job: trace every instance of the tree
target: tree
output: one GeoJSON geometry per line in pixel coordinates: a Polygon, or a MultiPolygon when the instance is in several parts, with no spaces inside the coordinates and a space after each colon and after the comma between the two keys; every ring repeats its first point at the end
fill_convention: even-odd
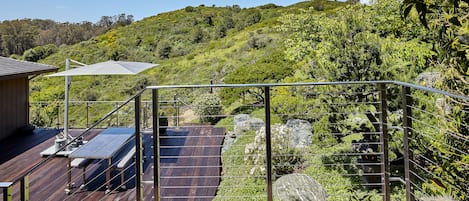
{"type": "Polygon", "coordinates": [[[0,28],[1,38],[2,44],[1,44],[3,52],[1,53],[4,55],[17,54],[22,55],[24,51],[31,48],[35,46],[34,42],[34,38],[37,34],[37,29],[34,27],[28,26],[28,24],[20,20],[15,20],[11,21],[4,21],[0,28]]]}
{"type": "Polygon", "coordinates": [[[221,101],[217,94],[211,93],[206,93],[208,94],[203,94],[199,96],[194,100],[193,104],[195,113],[199,116],[200,121],[204,123],[210,123],[214,124],[220,120],[222,118],[218,115],[221,115],[223,110],[222,109],[221,101]]]}
{"type": "MultiPolygon", "coordinates": [[[[292,74],[292,67],[291,62],[285,59],[284,53],[280,50],[278,50],[262,57],[256,63],[243,66],[237,68],[232,72],[225,76],[225,83],[233,84],[260,83],[275,83],[292,74]]],[[[262,102],[264,97],[264,93],[262,89],[254,88],[222,88],[220,95],[225,105],[229,105],[245,95],[251,96],[258,102],[262,102]]]]}
{"type": "MultiPolygon", "coordinates": [[[[313,81],[360,81],[391,80],[412,81],[416,75],[426,69],[426,62],[433,55],[430,46],[414,38],[406,38],[409,34],[402,34],[413,26],[407,25],[400,19],[398,2],[392,1],[379,1],[371,6],[366,6],[355,4],[334,13],[318,14],[310,10],[296,15],[287,15],[282,17],[280,31],[286,35],[283,41],[286,46],[286,54],[289,59],[302,66],[296,74],[306,76],[313,81]]],[[[305,105],[305,102],[321,103],[323,104],[315,104],[310,108],[285,106],[281,101],[273,100],[273,106],[282,113],[298,114],[315,122],[320,122],[321,126],[314,126],[323,133],[341,133],[345,135],[348,131],[361,132],[365,129],[370,131],[379,129],[374,126],[379,119],[376,115],[376,108],[370,107],[361,108],[352,106],[330,105],[323,103],[344,102],[352,101],[360,103],[376,99],[372,92],[377,90],[365,85],[355,85],[353,86],[319,87],[315,88],[315,95],[307,98],[298,97],[294,92],[284,91],[283,100],[295,103],[289,105],[305,105]],[[345,125],[353,116],[343,115],[339,113],[364,113],[369,114],[364,117],[368,122],[364,128],[358,128],[340,127],[335,125],[345,125]]],[[[399,109],[399,90],[389,90],[387,94],[389,102],[388,109],[393,112],[399,109]]],[[[319,136],[318,141],[326,141],[333,140],[330,136],[319,136]]],[[[341,141],[341,135],[337,135],[337,140],[341,141]]]]}
{"type": "MultiPolygon", "coordinates": [[[[438,53],[432,60],[432,65],[443,73],[445,77],[444,81],[440,86],[442,89],[465,95],[469,95],[469,51],[469,21],[468,17],[469,9],[469,1],[465,0],[437,0],[433,1],[417,0],[404,0],[402,4],[402,16],[406,19],[411,18],[415,12],[422,25],[428,30],[429,34],[428,41],[433,44],[433,50],[438,53]]],[[[468,150],[467,140],[461,142],[461,136],[466,138],[469,131],[469,126],[463,122],[469,122],[469,115],[464,111],[469,111],[469,103],[461,100],[448,99],[447,102],[451,105],[453,105],[450,113],[445,113],[446,118],[439,121],[445,124],[446,129],[442,130],[435,137],[443,140],[451,146],[440,146],[436,143],[428,143],[435,151],[430,151],[437,164],[430,167],[431,172],[440,178],[443,186],[445,186],[444,193],[449,193],[461,200],[467,200],[469,197],[468,186],[460,184],[467,183],[464,178],[469,178],[469,158],[466,154],[462,153],[457,150],[468,150]],[[450,121],[447,119],[454,119],[457,121],[450,121]]]]}
{"type": "Polygon", "coordinates": [[[165,59],[169,58],[172,48],[172,47],[168,41],[164,40],[159,42],[157,47],[159,56],[161,59],[165,59]]]}
{"type": "Polygon", "coordinates": [[[58,47],[52,44],[48,44],[50,45],[40,46],[36,47],[28,50],[24,52],[23,57],[26,61],[28,61],[37,62],[37,61],[45,58],[54,53],[58,51],[58,47]]]}

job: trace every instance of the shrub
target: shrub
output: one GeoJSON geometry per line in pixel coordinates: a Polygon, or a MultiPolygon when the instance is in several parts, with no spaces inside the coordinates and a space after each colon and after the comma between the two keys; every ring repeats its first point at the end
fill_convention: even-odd
{"type": "Polygon", "coordinates": [[[157,48],[160,59],[165,59],[169,58],[172,48],[171,44],[168,41],[164,40],[159,42],[157,48]]]}
{"type": "Polygon", "coordinates": [[[200,121],[203,123],[210,123],[214,124],[221,118],[218,115],[222,114],[223,109],[221,105],[221,100],[218,96],[218,95],[211,93],[206,93],[208,94],[203,94],[194,100],[193,104],[195,113],[199,116],[200,121]]]}
{"type": "Polygon", "coordinates": [[[195,10],[196,9],[192,6],[187,6],[186,8],[185,6],[185,11],[188,12],[194,12],[195,10]]]}
{"type": "MultiPolygon", "coordinates": [[[[271,144],[272,148],[272,157],[273,171],[275,176],[279,177],[283,175],[290,174],[302,168],[304,160],[302,156],[301,150],[290,146],[290,140],[293,130],[283,125],[277,124],[272,126],[272,131],[271,136],[272,140],[271,144]]],[[[266,165],[265,156],[266,152],[265,147],[265,127],[260,128],[257,132],[253,143],[246,145],[245,150],[246,156],[245,154],[244,160],[248,165],[252,165],[250,172],[251,175],[266,175],[266,165]]]]}

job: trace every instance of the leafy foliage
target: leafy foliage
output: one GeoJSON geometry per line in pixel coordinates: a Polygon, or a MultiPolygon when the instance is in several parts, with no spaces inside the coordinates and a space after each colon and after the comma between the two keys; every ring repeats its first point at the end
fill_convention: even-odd
{"type": "Polygon", "coordinates": [[[201,122],[208,122],[214,124],[221,118],[218,116],[222,114],[222,110],[221,101],[217,94],[209,93],[205,94],[203,94],[196,98],[193,103],[194,110],[197,115],[198,115],[201,122]]]}
{"type": "Polygon", "coordinates": [[[71,23],[67,22],[63,23],[55,22],[51,20],[30,19],[12,20],[10,21],[6,20],[0,23],[0,55],[5,56],[9,56],[13,54],[22,55],[25,51],[30,50],[24,57],[29,61],[36,61],[49,56],[44,54],[38,53],[39,49],[35,48],[38,46],[44,46],[48,49],[48,45],[53,45],[57,46],[74,44],[86,40],[90,39],[95,36],[102,34],[112,28],[129,25],[134,21],[132,15],[121,14],[114,16],[102,16],[100,21],[94,24],[86,21],[79,23],[71,23]],[[40,54],[39,59],[37,59],[37,54],[40,54]]]}
{"type": "MultiPolygon", "coordinates": [[[[292,134],[292,130],[285,126],[279,124],[275,124],[272,127],[271,139],[272,137],[272,164],[275,164],[272,169],[274,176],[280,176],[293,173],[302,167],[304,160],[302,157],[302,150],[290,146],[290,138],[292,134]]],[[[266,152],[265,147],[265,127],[263,127],[256,132],[256,136],[253,143],[246,145],[245,152],[247,154],[244,158],[245,163],[253,167],[249,170],[251,175],[266,175],[266,163],[265,156],[266,152]]]]}
{"type": "MultiPolygon", "coordinates": [[[[427,28],[429,42],[433,44],[433,49],[438,53],[432,60],[432,66],[441,70],[445,76],[444,82],[440,83],[439,87],[445,90],[451,91],[465,95],[469,95],[469,88],[467,84],[469,73],[469,48],[468,44],[469,28],[469,21],[466,16],[469,10],[469,2],[464,0],[453,0],[449,1],[443,0],[430,1],[422,0],[405,0],[402,4],[401,13],[404,18],[412,18],[416,15],[423,26],[427,28]]],[[[445,188],[441,193],[449,193],[457,197],[462,200],[468,199],[469,195],[467,191],[468,185],[459,185],[459,178],[469,178],[467,169],[460,166],[467,167],[467,159],[456,150],[467,150],[467,141],[460,143],[462,138],[469,129],[465,123],[469,119],[465,111],[469,109],[467,101],[449,99],[444,101],[453,107],[450,113],[442,114],[449,119],[455,119],[458,121],[450,121],[443,119],[439,121],[445,123],[445,129],[439,133],[436,133],[432,136],[452,146],[443,146],[439,143],[429,143],[436,151],[432,153],[440,166],[436,166],[431,168],[433,174],[437,175],[442,181],[445,188]]]]}
{"type": "MultiPolygon", "coordinates": [[[[0,25],[7,32],[0,31],[2,54],[16,53],[28,60],[55,65],[62,67],[65,57],[87,63],[92,63],[112,59],[160,63],[160,66],[135,77],[74,78],[71,95],[72,99],[87,100],[121,100],[150,84],[262,83],[293,82],[390,80],[413,81],[418,74],[425,71],[443,71],[448,74],[441,87],[468,94],[467,75],[467,3],[463,1],[404,1],[402,9],[400,2],[389,0],[376,1],[372,6],[319,0],[301,2],[288,7],[281,7],[269,4],[255,8],[243,9],[236,5],[221,8],[201,6],[191,7],[150,17],[124,27],[120,25],[110,29],[110,19],[104,17],[97,25],[83,24],[90,31],[98,27],[102,34],[83,32],[77,35],[61,34],[73,39],[57,44],[51,41],[57,39],[50,29],[37,29],[33,26],[21,26],[12,22],[0,25]],[[11,24],[20,26],[21,34],[3,34],[13,30],[11,24]],[[39,35],[44,44],[29,40],[32,35],[39,35]],[[28,45],[14,47],[13,41],[23,41],[28,45]],[[35,45],[55,44],[57,51],[52,47],[35,45]],[[419,22],[425,21],[428,26],[419,26],[419,22]],[[107,86],[120,86],[120,90],[107,86]],[[402,12],[407,18],[401,20],[402,12]],[[432,4],[442,3],[445,7],[432,4]]],[[[322,87],[278,88],[272,91],[272,108],[275,113],[286,114],[275,120],[279,123],[291,118],[301,118],[314,122],[314,145],[309,152],[316,154],[327,154],[324,158],[316,157],[304,158],[306,164],[318,164],[335,159],[328,154],[340,153],[349,149],[351,139],[358,140],[357,136],[347,134],[364,130],[377,130],[374,126],[377,121],[376,108],[370,107],[338,106],[328,107],[332,103],[351,101],[355,103],[376,99],[375,89],[367,87],[322,87]],[[339,112],[356,114],[368,112],[372,115],[360,116],[364,123],[359,126],[349,122],[358,115],[326,115],[339,112]],[[344,92],[357,95],[331,95],[325,92],[335,93],[344,92]]],[[[439,162],[445,165],[432,168],[433,174],[448,181],[446,191],[465,199],[463,189],[452,184],[459,182],[452,177],[467,178],[467,169],[461,169],[457,164],[468,164],[467,156],[454,155],[450,150],[425,138],[417,139],[422,146],[419,153],[426,153],[425,148],[430,147],[452,156],[439,162]]],[[[221,99],[213,98],[213,105],[200,101],[200,115],[211,113],[208,108],[221,102],[236,112],[237,106],[263,102],[264,97],[263,89],[238,88],[217,90],[221,99]]],[[[463,150],[468,144],[461,144],[457,138],[448,137],[447,133],[467,133],[467,128],[460,123],[467,122],[466,108],[454,108],[449,116],[457,121],[445,123],[448,128],[441,132],[421,127],[432,135],[463,150]]],[[[31,100],[59,100],[63,98],[62,79],[37,77],[31,84],[31,100]]],[[[331,187],[328,191],[346,194],[352,199],[363,199],[378,200],[379,196],[369,196],[361,189],[354,188],[359,181],[351,180],[341,177],[318,178],[319,182],[331,187]],[[355,193],[349,192],[336,184],[348,185],[355,193]]],[[[235,176],[249,172],[243,165],[244,150],[239,148],[254,140],[251,135],[240,137],[237,146],[227,151],[236,158],[223,156],[224,173],[235,176]]],[[[246,179],[241,181],[223,180],[221,186],[255,186],[248,189],[220,190],[220,194],[231,196],[246,195],[256,197],[265,193],[263,180],[246,179]]],[[[307,167],[305,172],[309,174],[320,174],[343,173],[356,170],[339,167],[334,169],[322,167],[307,167]]],[[[41,125],[53,124],[49,116],[57,115],[52,107],[39,112],[35,122],[41,125]]],[[[398,114],[398,91],[387,89],[390,113],[398,114]]],[[[418,93],[419,98],[432,100],[426,106],[418,105],[435,113],[434,98],[418,93]]],[[[188,95],[192,101],[205,92],[197,91],[188,95]]],[[[393,143],[398,144],[402,133],[396,133],[393,143]]],[[[428,122],[441,122],[441,119],[427,118],[428,122]]],[[[215,114],[220,114],[223,108],[217,106],[215,114]]],[[[70,31],[75,30],[73,24],[68,24],[70,31]]],[[[105,106],[97,110],[110,111],[105,106]]],[[[215,122],[214,118],[202,121],[215,122]]]]}

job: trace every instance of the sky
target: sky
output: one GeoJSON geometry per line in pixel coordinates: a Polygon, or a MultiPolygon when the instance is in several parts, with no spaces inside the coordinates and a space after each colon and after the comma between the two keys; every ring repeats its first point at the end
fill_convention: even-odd
{"type": "Polygon", "coordinates": [[[277,5],[287,6],[303,0],[215,0],[208,1],[192,0],[39,0],[5,0],[1,3],[0,12],[0,21],[29,18],[30,19],[50,19],[59,22],[80,22],[87,21],[95,23],[99,21],[102,16],[114,16],[123,13],[134,16],[134,20],[138,20],[155,15],[159,13],[171,11],[183,8],[187,6],[197,6],[203,4],[207,6],[211,6],[215,4],[217,6],[238,5],[243,8],[248,7],[253,7],[269,3],[273,3],[277,5]]]}

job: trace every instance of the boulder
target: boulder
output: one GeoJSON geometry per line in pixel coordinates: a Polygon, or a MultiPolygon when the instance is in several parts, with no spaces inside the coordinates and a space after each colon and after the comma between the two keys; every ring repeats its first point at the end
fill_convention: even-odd
{"type": "Polygon", "coordinates": [[[236,134],[233,132],[229,132],[225,135],[223,144],[221,152],[224,153],[226,151],[233,145],[237,138],[236,134]]]}
{"type": "Polygon", "coordinates": [[[291,134],[289,143],[290,147],[301,148],[309,147],[311,145],[312,141],[312,125],[308,121],[299,119],[293,119],[287,121],[286,126],[291,129],[291,134]]]}
{"type": "Polygon", "coordinates": [[[455,199],[454,199],[450,196],[423,196],[425,197],[421,197],[420,200],[425,201],[455,201],[455,199]]]}
{"type": "Polygon", "coordinates": [[[264,126],[264,121],[258,118],[251,118],[249,115],[245,114],[239,114],[234,117],[234,122],[233,120],[234,128],[234,132],[239,135],[246,131],[252,130],[256,131],[260,129],[260,128],[264,126]]]}
{"type": "Polygon", "coordinates": [[[420,74],[419,74],[416,79],[416,83],[427,87],[431,87],[433,88],[436,86],[437,82],[442,82],[443,80],[443,76],[438,72],[425,72],[420,74]]]}
{"type": "Polygon", "coordinates": [[[250,130],[250,124],[249,120],[251,119],[249,115],[247,114],[239,114],[234,117],[233,125],[234,123],[234,132],[238,134],[239,134],[246,131],[250,130]]]}
{"type": "Polygon", "coordinates": [[[276,200],[290,200],[313,201],[327,201],[327,194],[322,185],[307,175],[305,174],[300,174],[294,173],[296,174],[291,174],[283,176],[276,181],[273,185],[273,195],[276,200]]]}
{"type": "Polygon", "coordinates": [[[451,105],[446,102],[448,101],[444,98],[437,98],[435,102],[436,107],[445,114],[447,115],[451,113],[452,109],[453,109],[451,105]]]}
{"type": "Polygon", "coordinates": [[[251,118],[249,121],[250,130],[258,131],[259,130],[263,127],[265,126],[265,124],[263,120],[258,118],[251,118]]]}

